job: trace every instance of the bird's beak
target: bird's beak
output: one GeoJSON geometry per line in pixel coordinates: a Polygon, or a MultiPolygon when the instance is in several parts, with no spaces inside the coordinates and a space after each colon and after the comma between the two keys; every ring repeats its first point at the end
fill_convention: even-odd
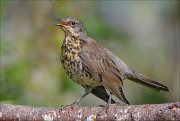
{"type": "Polygon", "coordinates": [[[62,19],[55,19],[55,21],[60,22],[54,25],[57,26],[58,26],[66,28],[68,26],[69,26],[68,22],[67,22],[62,19]]]}
{"type": "Polygon", "coordinates": [[[61,26],[62,24],[61,23],[62,19],[56,18],[55,21],[60,22],[60,23],[53,25],[56,26],[61,26]]]}
{"type": "Polygon", "coordinates": [[[61,26],[61,24],[56,24],[53,26],[61,26]]]}
{"type": "Polygon", "coordinates": [[[56,17],[55,21],[61,21],[63,19],[57,18],[56,17]]]}

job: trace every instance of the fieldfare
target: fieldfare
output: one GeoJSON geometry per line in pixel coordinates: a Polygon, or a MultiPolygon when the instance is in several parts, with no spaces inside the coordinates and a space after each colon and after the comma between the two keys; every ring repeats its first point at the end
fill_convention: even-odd
{"type": "Polygon", "coordinates": [[[60,58],[64,69],[71,79],[85,88],[85,93],[80,99],[76,100],[73,104],[77,104],[86,96],[90,93],[107,102],[112,104],[117,103],[111,98],[111,94],[115,95],[119,99],[124,103],[129,104],[123,93],[122,86],[123,88],[123,80],[126,78],[135,82],[141,84],[158,91],[162,90],[165,91],[169,91],[168,87],[167,87],[153,79],[149,78],[127,66],[122,60],[110,51],[104,47],[99,44],[96,40],[89,37],[86,33],[83,23],[78,19],[74,17],[67,17],[62,19],[58,19],[58,24],[55,25],[58,26],[64,31],[65,37],[61,49],[60,58]],[[107,94],[107,89],[111,93],[107,94]]]}

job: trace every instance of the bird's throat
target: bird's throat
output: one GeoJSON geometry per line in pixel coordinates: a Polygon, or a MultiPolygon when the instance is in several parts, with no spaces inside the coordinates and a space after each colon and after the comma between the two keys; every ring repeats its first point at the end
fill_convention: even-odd
{"type": "Polygon", "coordinates": [[[62,57],[67,59],[68,60],[74,60],[79,59],[78,53],[79,53],[80,46],[81,42],[80,44],[80,39],[72,37],[73,36],[65,36],[65,38],[63,42],[63,44],[61,48],[62,50],[61,55],[62,57]]]}

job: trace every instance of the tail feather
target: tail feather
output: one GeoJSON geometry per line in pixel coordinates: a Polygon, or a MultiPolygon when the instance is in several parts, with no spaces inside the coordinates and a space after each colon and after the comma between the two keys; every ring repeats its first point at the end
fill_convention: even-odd
{"type": "Polygon", "coordinates": [[[131,72],[129,72],[125,73],[126,77],[131,80],[135,82],[143,85],[148,87],[152,89],[154,89],[158,91],[163,90],[164,91],[168,91],[169,92],[168,86],[167,88],[165,85],[164,85],[158,82],[157,81],[145,76],[144,75],[134,71],[135,70],[131,70],[131,72]]]}

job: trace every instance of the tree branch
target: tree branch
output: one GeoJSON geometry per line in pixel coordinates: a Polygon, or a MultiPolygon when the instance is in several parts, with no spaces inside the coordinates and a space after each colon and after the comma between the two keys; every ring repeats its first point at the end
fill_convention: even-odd
{"type": "Polygon", "coordinates": [[[8,120],[39,120],[37,121],[50,120],[89,120],[87,121],[94,120],[141,120],[139,121],[148,120],[161,120],[165,121],[174,120],[180,120],[180,102],[175,102],[177,103],[158,104],[154,104],[148,105],[150,104],[144,105],[128,105],[124,106],[110,105],[110,106],[106,108],[100,107],[69,107],[65,108],[62,110],[59,108],[36,107],[19,105],[4,104],[0,104],[0,119],[1,121],[8,120]]]}

